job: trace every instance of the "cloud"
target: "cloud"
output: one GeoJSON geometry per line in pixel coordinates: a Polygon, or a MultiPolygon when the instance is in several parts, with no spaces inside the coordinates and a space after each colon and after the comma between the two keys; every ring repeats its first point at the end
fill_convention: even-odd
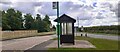
{"type": "Polygon", "coordinates": [[[55,11],[52,7],[52,3],[50,2],[43,2],[40,9],[38,10],[41,14],[46,15],[46,14],[50,16],[55,16],[56,14],[56,9],[55,11]]]}
{"type": "Polygon", "coordinates": [[[41,0],[28,0],[30,1],[26,0],[1,0],[2,4],[4,2],[10,2],[14,3],[19,2],[39,2],[41,0]]]}
{"type": "Polygon", "coordinates": [[[116,12],[118,17],[120,17],[120,3],[119,1],[118,8],[118,12],[116,12]]]}
{"type": "Polygon", "coordinates": [[[93,23],[94,19],[89,19],[91,20],[79,20],[80,21],[78,22],[78,19],[75,24],[75,26],[78,26],[78,24],[79,23],[79,27],[84,26],[89,26],[93,23]]]}
{"type": "Polygon", "coordinates": [[[18,2],[13,4],[13,8],[20,11],[24,13],[29,13],[33,14],[34,12],[34,5],[33,4],[28,2],[29,3],[23,2],[18,2]]]}
{"type": "Polygon", "coordinates": [[[110,8],[113,6],[108,2],[102,2],[101,4],[100,2],[100,7],[103,8],[108,8],[106,7],[110,8]]]}
{"type": "MultiPolygon", "coordinates": [[[[87,26],[102,25],[114,25],[114,23],[117,24],[118,20],[116,19],[118,19],[117,15],[120,16],[118,10],[119,12],[119,6],[117,1],[119,0],[114,1],[116,0],[93,0],[89,1],[85,0],[75,0],[76,2],[71,1],[67,2],[60,2],[59,5],[60,3],[59,8],[59,15],[66,14],[69,16],[70,16],[78,21],[79,20],[80,22],[80,26],[82,25],[87,26]],[[77,19],[78,17],[79,19],[77,19]]],[[[46,15],[46,14],[50,16],[50,20],[52,21],[52,24],[56,23],[52,20],[56,19],[56,11],[57,13],[56,9],[53,9],[52,6],[52,2],[39,2],[39,0],[28,0],[30,1],[26,0],[5,0],[2,2],[0,2],[0,6],[2,6],[2,9],[0,10],[7,10],[9,8],[13,8],[20,11],[24,13],[29,13],[33,15],[36,15],[38,13],[42,16],[46,15]]],[[[77,21],[75,24],[78,25],[77,21]]]]}
{"type": "Polygon", "coordinates": [[[97,7],[96,4],[98,3],[94,2],[93,5],[93,7],[97,7]]]}
{"type": "Polygon", "coordinates": [[[101,16],[96,16],[96,19],[103,19],[105,17],[101,16]]]}
{"type": "MultiPolygon", "coordinates": [[[[59,13],[60,15],[69,13],[70,11],[74,11],[79,9],[81,6],[80,5],[76,5],[72,3],[74,2],[60,2],[59,9],[59,13]]],[[[52,3],[50,2],[44,2],[42,6],[41,7],[43,8],[39,9],[39,12],[45,15],[46,14],[50,15],[51,16],[56,16],[56,10],[52,8],[52,3]]]]}
{"type": "Polygon", "coordinates": [[[0,1],[1,4],[12,4],[12,2],[8,2],[0,1]]]}
{"type": "Polygon", "coordinates": [[[98,15],[94,17],[97,19],[101,19],[105,18],[104,13],[102,13],[98,12],[97,14],[98,15]]]}
{"type": "Polygon", "coordinates": [[[78,5],[73,3],[74,2],[63,2],[61,3],[60,4],[60,13],[62,14],[63,13],[67,13],[73,11],[79,10],[80,7],[81,9],[82,5],[78,5]]]}
{"type": "Polygon", "coordinates": [[[10,5],[2,4],[0,3],[1,8],[0,9],[1,10],[6,10],[11,7],[10,5]]]}
{"type": "Polygon", "coordinates": [[[0,3],[7,3],[11,2],[11,0],[0,0],[0,3]]]}
{"type": "Polygon", "coordinates": [[[84,13],[83,15],[79,15],[79,20],[88,20],[93,18],[90,14],[86,14],[86,16],[84,13]]]}
{"type": "Polygon", "coordinates": [[[1,7],[2,5],[2,10],[6,10],[10,8],[13,8],[20,11],[24,13],[27,13],[34,14],[35,10],[36,7],[40,7],[41,6],[41,2],[17,2],[8,4],[0,3],[1,7]]]}

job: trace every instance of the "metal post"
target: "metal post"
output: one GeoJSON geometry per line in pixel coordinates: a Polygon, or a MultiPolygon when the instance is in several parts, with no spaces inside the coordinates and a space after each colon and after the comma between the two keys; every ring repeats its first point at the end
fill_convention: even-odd
{"type": "Polygon", "coordinates": [[[58,34],[57,33],[58,37],[58,49],[60,46],[60,27],[59,16],[59,2],[57,2],[57,16],[58,20],[57,27],[57,32],[58,34]]]}
{"type": "Polygon", "coordinates": [[[78,32],[79,35],[79,16],[78,18],[77,16],[78,24],[78,30],[77,28],[78,31],[75,31],[78,32]]]}
{"type": "Polygon", "coordinates": [[[57,27],[56,30],[58,38],[58,49],[60,46],[60,36],[61,32],[60,28],[61,30],[60,23],[59,19],[60,21],[59,16],[59,2],[53,2],[53,9],[57,9],[57,17],[58,21],[56,27],[57,27]]]}

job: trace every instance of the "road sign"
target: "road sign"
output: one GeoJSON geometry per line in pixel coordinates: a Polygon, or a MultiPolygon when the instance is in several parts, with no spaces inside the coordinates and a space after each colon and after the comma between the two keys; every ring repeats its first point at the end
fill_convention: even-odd
{"type": "Polygon", "coordinates": [[[53,5],[53,9],[57,9],[57,2],[53,2],[53,3],[52,7],[53,5]]]}

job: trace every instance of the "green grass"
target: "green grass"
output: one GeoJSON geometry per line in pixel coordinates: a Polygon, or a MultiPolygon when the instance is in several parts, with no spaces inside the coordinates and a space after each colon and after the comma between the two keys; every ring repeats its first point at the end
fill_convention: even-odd
{"type": "Polygon", "coordinates": [[[115,36],[120,36],[120,34],[113,34],[103,33],[91,32],[82,32],[85,33],[96,34],[106,35],[115,36]]]}
{"type": "Polygon", "coordinates": [[[118,50],[118,41],[111,40],[103,39],[94,38],[86,37],[82,37],[78,36],[77,35],[76,40],[86,40],[90,42],[98,48],[95,49],[100,50],[118,50]]]}
{"type": "MultiPolygon", "coordinates": [[[[86,37],[82,37],[78,36],[74,38],[77,40],[86,40],[93,44],[93,45],[97,47],[95,48],[58,48],[60,49],[56,48],[51,48],[48,50],[118,50],[118,41],[111,40],[103,39],[94,38],[86,37]]],[[[54,40],[58,39],[56,38],[54,39],[52,40],[54,40]]]]}

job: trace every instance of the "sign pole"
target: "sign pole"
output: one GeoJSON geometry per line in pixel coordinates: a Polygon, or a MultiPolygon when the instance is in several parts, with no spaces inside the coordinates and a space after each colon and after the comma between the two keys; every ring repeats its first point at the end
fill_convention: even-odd
{"type": "Polygon", "coordinates": [[[60,27],[59,16],[59,2],[57,2],[57,12],[58,24],[57,22],[58,30],[57,28],[58,32],[58,48],[60,48],[60,27]]]}
{"type": "Polygon", "coordinates": [[[57,25],[57,29],[55,30],[57,30],[58,42],[58,49],[60,46],[60,36],[61,32],[60,28],[59,15],[59,2],[53,2],[53,9],[57,9],[57,16],[58,20],[57,25]]]}

